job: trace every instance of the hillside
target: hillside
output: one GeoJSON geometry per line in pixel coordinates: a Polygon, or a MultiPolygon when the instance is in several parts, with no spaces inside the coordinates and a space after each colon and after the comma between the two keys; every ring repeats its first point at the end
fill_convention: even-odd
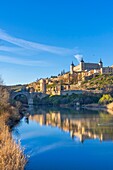
{"type": "Polygon", "coordinates": [[[113,75],[99,75],[87,81],[83,81],[81,84],[80,88],[85,89],[91,89],[94,90],[92,89],[97,90],[105,90],[107,92],[112,92],[113,90],[113,75]]]}
{"type": "MultiPolygon", "coordinates": [[[[69,85],[70,87],[69,91],[70,90],[78,90],[76,89],[81,90],[104,90],[104,92],[109,93],[113,93],[113,75],[100,75],[96,76],[88,80],[82,81],[81,82],[76,80],[76,81],[75,83],[75,78],[74,76],[70,83],[69,82],[67,83],[67,80],[62,77],[64,76],[60,77],[62,78],[62,85],[61,83],[62,89],[64,89],[65,91],[66,83],[68,87],[69,85]]],[[[33,87],[37,92],[40,91],[40,81],[36,81],[38,82],[33,82],[27,85],[19,85],[11,86],[7,86],[9,90],[17,91],[21,91],[20,90],[25,88],[25,86],[28,87],[33,87]]],[[[48,92],[48,89],[52,89],[53,91],[59,84],[60,86],[61,80],[60,81],[58,76],[58,78],[56,77],[57,78],[52,78],[46,79],[46,87],[48,92]]]]}

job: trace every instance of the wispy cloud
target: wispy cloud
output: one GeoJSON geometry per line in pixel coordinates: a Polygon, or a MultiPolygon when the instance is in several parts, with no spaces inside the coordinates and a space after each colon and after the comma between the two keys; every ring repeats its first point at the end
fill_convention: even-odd
{"type": "Polygon", "coordinates": [[[0,55],[0,62],[8,63],[21,65],[28,66],[48,66],[48,64],[46,62],[42,61],[38,60],[40,61],[36,60],[30,60],[20,59],[16,58],[3,55],[0,55]]]}
{"type": "Polygon", "coordinates": [[[47,52],[52,53],[59,55],[73,54],[75,51],[75,49],[62,48],[60,47],[52,46],[39,43],[28,41],[27,41],[23,39],[18,38],[11,36],[1,29],[0,30],[0,39],[8,42],[18,46],[26,49],[32,50],[34,50],[32,49],[41,51],[45,52],[43,51],[47,52]]]}
{"type": "Polygon", "coordinates": [[[0,51],[11,52],[17,52],[21,50],[21,48],[17,47],[12,47],[1,45],[0,47],[0,51]]]}
{"type": "Polygon", "coordinates": [[[73,56],[78,60],[76,61],[80,62],[83,57],[83,55],[81,54],[77,54],[73,56]]]}
{"type": "Polygon", "coordinates": [[[27,41],[23,39],[17,38],[8,34],[4,30],[0,29],[0,38],[1,42],[3,41],[2,45],[1,43],[0,46],[0,62],[15,64],[21,65],[32,66],[51,66],[48,63],[46,58],[44,59],[44,55],[47,56],[46,53],[50,53],[55,55],[64,56],[70,56],[75,54],[76,50],[77,49],[72,49],[64,48],[53,46],[43,44],[29,41],[27,41]],[[41,58],[42,53],[43,54],[42,58],[45,60],[44,61],[40,61],[41,59],[38,60],[39,59],[38,58],[41,58]],[[34,59],[26,59],[32,57],[34,56],[37,60],[34,59]],[[38,53],[39,55],[39,56],[37,55],[38,53]]]}

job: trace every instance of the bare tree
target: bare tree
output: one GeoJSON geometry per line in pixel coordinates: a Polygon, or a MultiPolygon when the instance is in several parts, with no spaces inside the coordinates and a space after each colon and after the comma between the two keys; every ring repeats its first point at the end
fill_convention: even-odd
{"type": "Polygon", "coordinates": [[[3,85],[3,81],[0,75],[0,105],[2,106],[7,105],[9,98],[9,94],[8,90],[4,84],[3,85]]]}

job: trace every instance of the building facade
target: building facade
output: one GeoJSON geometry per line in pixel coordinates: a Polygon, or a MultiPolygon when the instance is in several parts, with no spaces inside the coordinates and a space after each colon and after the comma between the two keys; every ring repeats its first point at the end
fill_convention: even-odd
{"type": "Polygon", "coordinates": [[[84,61],[82,58],[79,64],[80,65],[75,66],[72,61],[72,64],[70,66],[70,74],[78,73],[81,72],[85,72],[83,71],[88,72],[90,72],[88,71],[94,70],[94,72],[97,72],[103,74],[113,74],[113,66],[109,67],[103,67],[103,63],[101,59],[100,60],[98,63],[88,63],[84,62],[84,61]]]}

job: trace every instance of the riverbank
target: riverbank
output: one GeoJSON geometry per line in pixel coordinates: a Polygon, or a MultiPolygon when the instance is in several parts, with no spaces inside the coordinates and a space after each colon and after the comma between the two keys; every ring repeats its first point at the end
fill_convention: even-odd
{"type": "Polygon", "coordinates": [[[19,122],[21,118],[21,114],[19,113],[18,109],[8,104],[5,106],[0,106],[0,169],[3,170],[24,170],[24,169],[26,162],[26,158],[23,151],[23,148],[21,148],[20,143],[16,143],[12,137],[11,132],[11,128],[19,122]]]}
{"type": "Polygon", "coordinates": [[[111,114],[113,114],[113,102],[107,105],[93,104],[91,104],[83,105],[82,108],[90,110],[100,110],[105,111],[111,114]]]}

